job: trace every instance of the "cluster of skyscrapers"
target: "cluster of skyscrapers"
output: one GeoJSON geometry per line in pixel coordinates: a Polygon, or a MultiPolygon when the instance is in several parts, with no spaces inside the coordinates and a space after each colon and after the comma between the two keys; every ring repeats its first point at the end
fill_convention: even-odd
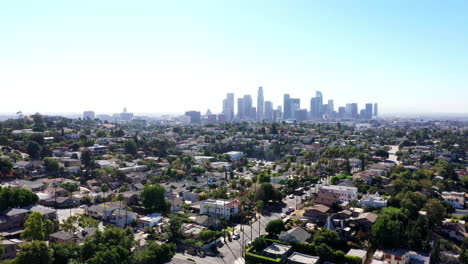
{"type": "Polygon", "coordinates": [[[263,88],[259,86],[258,91],[256,108],[253,104],[253,100],[251,95],[245,95],[237,99],[237,111],[235,114],[235,99],[233,93],[228,93],[226,97],[223,101],[223,107],[222,114],[218,115],[212,115],[211,120],[221,122],[244,121],[273,121],[290,120],[294,121],[319,120],[366,119],[368,120],[374,118],[378,115],[378,104],[366,103],[364,108],[359,111],[358,103],[349,103],[335,110],[334,100],[331,99],[324,103],[322,92],[317,91],[315,95],[310,101],[310,108],[301,108],[301,102],[300,98],[293,98],[288,94],[284,94],[283,101],[283,105],[274,109],[274,104],[270,101],[265,101],[263,88]]]}

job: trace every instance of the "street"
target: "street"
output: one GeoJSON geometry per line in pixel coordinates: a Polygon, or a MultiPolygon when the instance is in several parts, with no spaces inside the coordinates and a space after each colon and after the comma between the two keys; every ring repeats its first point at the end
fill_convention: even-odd
{"type": "MultiPolygon", "coordinates": [[[[302,196],[295,196],[294,200],[287,198],[282,201],[286,204],[281,210],[282,211],[268,213],[270,215],[262,215],[260,218],[260,228],[259,225],[259,221],[255,221],[252,225],[242,225],[244,232],[240,232],[241,228],[240,224],[235,227],[235,232],[240,234],[240,238],[238,240],[226,241],[228,243],[223,243],[222,247],[218,248],[221,257],[217,256],[217,257],[206,256],[205,258],[196,257],[188,254],[177,253],[173,258],[187,260],[187,258],[194,260],[197,263],[203,263],[218,264],[222,263],[229,264],[242,264],[246,262],[242,256],[243,252],[243,245],[247,245],[248,241],[252,241],[258,236],[266,233],[265,228],[269,221],[281,218],[281,214],[286,212],[289,207],[296,208],[296,200],[298,206],[301,202],[302,196]]],[[[309,194],[308,190],[303,196],[309,194]]]]}

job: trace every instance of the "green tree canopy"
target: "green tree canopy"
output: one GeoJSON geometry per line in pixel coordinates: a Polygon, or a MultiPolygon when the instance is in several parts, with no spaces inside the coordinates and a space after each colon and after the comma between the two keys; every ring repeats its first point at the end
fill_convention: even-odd
{"type": "Polygon", "coordinates": [[[22,246],[20,252],[14,260],[14,264],[49,264],[53,263],[53,255],[52,250],[48,247],[46,243],[42,241],[33,241],[32,243],[26,244],[22,246]]]}
{"type": "Polygon", "coordinates": [[[21,234],[21,238],[29,240],[43,240],[54,230],[54,225],[52,221],[48,219],[42,214],[39,212],[32,212],[28,217],[24,225],[24,230],[21,234]]]}
{"type": "Polygon", "coordinates": [[[162,185],[158,184],[153,184],[155,185],[146,185],[142,191],[141,194],[141,198],[143,206],[149,211],[156,212],[166,212],[169,210],[168,205],[166,202],[165,195],[166,191],[164,187],[162,185]]]}
{"type": "Polygon", "coordinates": [[[282,219],[275,219],[277,220],[273,220],[269,221],[266,227],[266,231],[271,235],[278,235],[283,231],[285,230],[285,225],[282,219]]]}

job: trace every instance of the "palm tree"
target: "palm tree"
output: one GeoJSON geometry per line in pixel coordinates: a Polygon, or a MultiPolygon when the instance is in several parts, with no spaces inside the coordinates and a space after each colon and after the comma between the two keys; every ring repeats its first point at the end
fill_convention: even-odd
{"type": "Polygon", "coordinates": [[[104,197],[105,193],[106,193],[110,190],[109,189],[108,185],[104,183],[104,184],[101,185],[101,188],[100,188],[103,195],[104,202],[104,206],[106,203],[106,197],[104,197]]]}
{"type": "Polygon", "coordinates": [[[258,200],[256,203],[255,208],[255,212],[257,213],[258,217],[259,226],[258,233],[260,237],[260,220],[261,214],[264,208],[264,202],[262,200],[258,200]]]}

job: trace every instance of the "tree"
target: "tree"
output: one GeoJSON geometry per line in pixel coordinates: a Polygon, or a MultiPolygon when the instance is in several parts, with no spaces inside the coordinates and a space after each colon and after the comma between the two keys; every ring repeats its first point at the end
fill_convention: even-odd
{"type": "Polygon", "coordinates": [[[200,237],[203,241],[207,242],[212,240],[216,237],[216,233],[214,231],[210,230],[204,230],[200,232],[200,237]]]}
{"type": "Polygon", "coordinates": [[[41,147],[37,142],[33,141],[29,141],[28,145],[27,146],[27,152],[30,156],[31,158],[36,159],[40,157],[41,147]]]}
{"type": "Polygon", "coordinates": [[[172,241],[176,241],[177,239],[182,237],[182,233],[181,226],[182,228],[183,219],[179,216],[175,214],[171,214],[169,217],[169,240],[172,241]]]}
{"type": "Polygon", "coordinates": [[[103,231],[97,230],[94,236],[83,244],[82,255],[84,262],[88,264],[103,264],[126,263],[130,263],[130,259],[131,249],[134,244],[134,237],[131,229],[125,229],[109,226],[103,231]]]}
{"type": "Polygon", "coordinates": [[[10,158],[0,158],[0,174],[6,175],[10,173],[11,172],[13,168],[13,164],[10,158]]]}
{"type": "Polygon", "coordinates": [[[446,211],[445,208],[439,200],[435,199],[429,199],[425,206],[425,208],[427,212],[427,217],[429,221],[430,227],[431,228],[437,227],[441,226],[443,220],[445,216],[446,211]]]}
{"type": "Polygon", "coordinates": [[[326,261],[333,261],[334,259],[334,252],[332,248],[325,244],[321,244],[317,246],[316,247],[316,251],[321,260],[326,261]]]}
{"type": "Polygon", "coordinates": [[[461,250],[459,258],[459,263],[464,264],[468,264],[468,238],[465,237],[462,244],[461,249],[461,250]]]}
{"type": "Polygon", "coordinates": [[[143,206],[149,211],[153,211],[166,212],[169,210],[168,204],[166,202],[165,195],[166,191],[164,187],[163,186],[159,184],[154,184],[156,185],[146,185],[142,191],[141,194],[141,198],[143,206]]]}
{"type": "Polygon", "coordinates": [[[96,135],[98,138],[102,138],[107,136],[106,132],[104,131],[106,130],[101,129],[97,129],[96,131],[96,135]]]}
{"type": "Polygon", "coordinates": [[[403,220],[407,217],[402,213],[400,209],[389,207],[385,208],[372,227],[372,242],[377,246],[383,248],[393,248],[401,246],[405,231],[404,226],[405,224],[403,220]]]}
{"type": "Polygon", "coordinates": [[[82,153],[81,158],[81,162],[83,165],[85,169],[85,178],[87,178],[91,175],[91,171],[93,170],[95,166],[94,161],[94,155],[92,151],[88,149],[85,149],[82,153]]]}
{"type": "Polygon", "coordinates": [[[135,254],[132,263],[137,264],[147,264],[152,263],[157,264],[161,264],[169,262],[175,254],[175,244],[171,243],[165,244],[160,245],[152,241],[148,241],[147,246],[146,244],[146,249],[139,251],[135,254]]]}
{"type": "Polygon", "coordinates": [[[125,151],[127,154],[136,155],[138,149],[136,144],[134,140],[130,139],[125,141],[124,146],[125,151]]]}
{"type": "Polygon", "coordinates": [[[73,243],[52,243],[51,242],[50,247],[52,249],[53,255],[53,264],[67,264],[71,262],[71,260],[79,261],[81,257],[81,246],[73,243]]]}
{"type": "Polygon", "coordinates": [[[53,255],[52,250],[48,247],[46,243],[42,241],[33,241],[32,243],[26,244],[21,247],[21,249],[14,262],[20,264],[26,263],[31,264],[53,264],[53,255]]]}
{"type": "Polygon", "coordinates": [[[263,236],[260,236],[253,240],[252,245],[257,252],[259,252],[266,248],[269,245],[263,236]]]}
{"type": "Polygon", "coordinates": [[[43,159],[43,162],[47,172],[50,174],[54,175],[58,173],[60,169],[60,165],[58,161],[55,159],[48,157],[47,157],[43,159]]]}
{"type": "Polygon", "coordinates": [[[24,225],[24,230],[21,235],[22,239],[33,240],[44,240],[53,230],[53,224],[51,220],[47,219],[44,215],[39,212],[32,212],[28,217],[24,225]]]}
{"type": "Polygon", "coordinates": [[[38,196],[34,193],[26,189],[14,189],[7,187],[4,188],[0,187],[0,211],[3,211],[9,208],[15,208],[27,206],[34,204],[39,200],[38,196]]]}
{"type": "Polygon", "coordinates": [[[315,234],[313,238],[313,242],[317,245],[324,244],[334,247],[338,246],[338,244],[340,240],[338,235],[335,231],[331,230],[323,229],[315,234]]]}
{"type": "Polygon", "coordinates": [[[283,231],[285,230],[285,226],[283,220],[279,219],[275,219],[277,220],[273,220],[269,221],[266,227],[266,231],[271,235],[278,235],[283,231]]]}

